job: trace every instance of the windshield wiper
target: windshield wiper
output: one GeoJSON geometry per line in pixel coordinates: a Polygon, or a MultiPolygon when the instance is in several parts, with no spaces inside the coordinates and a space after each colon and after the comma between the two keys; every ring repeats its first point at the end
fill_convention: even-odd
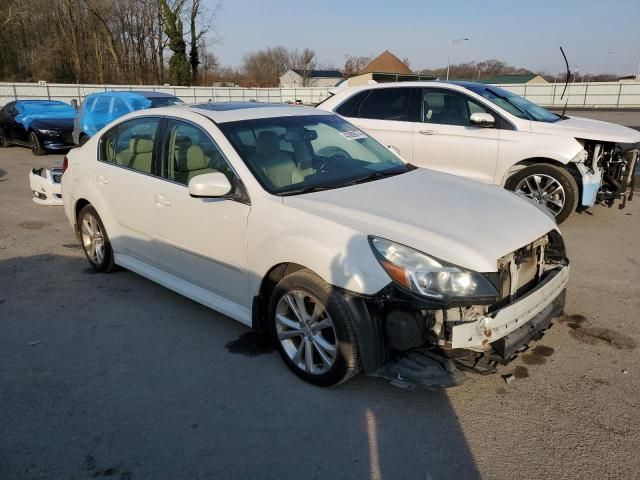
{"type": "Polygon", "coordinates": [[[286,196],[302,194],[311,193],[321,191],[328,190],[340,187],[341,185],[328,185],[324,186],[310,186],[304,187],[297,189],[289,190],[281,193],[277,193],[277,195],[282,196],[286,196]]]}
{"type": "Polygon", "coordinates": [[[393,176],[408,172],[409,168],[401,171],[396,170],[378,171],[373,172],[363,177],[358,178],[345,183],[341,186],[349,186],[376,180],[391,176],[393,176]]]}

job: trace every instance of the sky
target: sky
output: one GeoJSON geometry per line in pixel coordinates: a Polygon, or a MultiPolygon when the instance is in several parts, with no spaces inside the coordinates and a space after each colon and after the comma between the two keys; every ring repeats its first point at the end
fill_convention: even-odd
{"type": "MultiPolygon", "coordinates": [[[[456,44],[452,52],[452,63],[496,58],[515,66],[552,73],[564,72],[564,63],[558,47],[563,46],[573,70],[581,72],[627,74],[636,73],[640,56],[640,0],[527,0],[440,0],[436,1],[426,0],[224,0],[215,22],[219,43],[211,46],[223,65],[239,67],[246,52],[279,45],[291,48],[313,48],[320,62],[342,68],[346,55],[375,56],[387,49],[401,58],[408,57],[413,70],[446,66],[449,40],[466,37],[470,40],[456,44]]],[[[205,0],[207,6],[212,9],[218,0],[205,0]]]]}

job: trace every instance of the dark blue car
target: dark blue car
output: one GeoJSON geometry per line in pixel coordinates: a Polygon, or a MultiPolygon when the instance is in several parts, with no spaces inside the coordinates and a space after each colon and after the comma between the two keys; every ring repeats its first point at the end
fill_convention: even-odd
{"type": "Polygon", "coordinates": [[[8,103],[0,111],[0,147],[5,147],[12,144],[30,147],[34,155],[43,155],[49,150],[67,150],[73,146],[72,132],[74,119],[77,111],[70,105],[61,101],[39,100],[19,100],[8,103]]]}

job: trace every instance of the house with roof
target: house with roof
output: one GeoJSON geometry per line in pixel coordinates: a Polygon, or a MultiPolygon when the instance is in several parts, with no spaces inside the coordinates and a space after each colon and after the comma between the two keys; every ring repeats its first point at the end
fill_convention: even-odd
{"type": "Polygon", "coordinates": [[[312,70],[290,69],[281,75],[279,83],[280,87],[332,87],[338,84],[343,78],[342,72],[335,70],[312,70]]]}
{"type": "Polygon", "coordinates": [[[348,83],[349,86],[358,85],[363,85],[371,83],[398,82],[403,81],[432,80],[435,77],[427,77],[416,74],[403,62],[390,51],[386,50],[375,58],[361,71],[359,75],[349,78],[348,83]]]}
{"type": "Polygon", "coordinates": [[[535,74],[506,74],[504,75],[499,75],[492,77],[478,80],[478,82],[489,84],[546,84],[548,83],[544,78],[539,75],[535,74]]]}

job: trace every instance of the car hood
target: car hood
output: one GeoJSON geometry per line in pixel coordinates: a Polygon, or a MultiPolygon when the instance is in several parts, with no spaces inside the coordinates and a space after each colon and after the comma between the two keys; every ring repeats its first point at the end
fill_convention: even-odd
{"type": "Polygon", "coordinates": [[[446,174],[419,168],[411,172],[354,186],[283,198],[283,204],[355,229],[365,234],[379,236],[411,247],[450,263],[479,272],[496,272],[499,258],[535,240],[556,227],[554,221],[531,204],[501,187],[474,182],[446,174]]]}
{"type": "Polygon", "coordinates": [[[74,118],[47,118],[45,119],[39,119],[31,121],[31,128],[36,129],[54,129],[60,131],[69,131],[69,132],[73,130],[74,118]]]}
{"type": "Polygon", "coordinates": [[[628,144],[640,142],[640,132],[624,126],[607,122],[579,117],[569,117],[554,123],[536,122],[531,122],[531,128],[532,132],[573,137],[583,139],[628,144]]]}

